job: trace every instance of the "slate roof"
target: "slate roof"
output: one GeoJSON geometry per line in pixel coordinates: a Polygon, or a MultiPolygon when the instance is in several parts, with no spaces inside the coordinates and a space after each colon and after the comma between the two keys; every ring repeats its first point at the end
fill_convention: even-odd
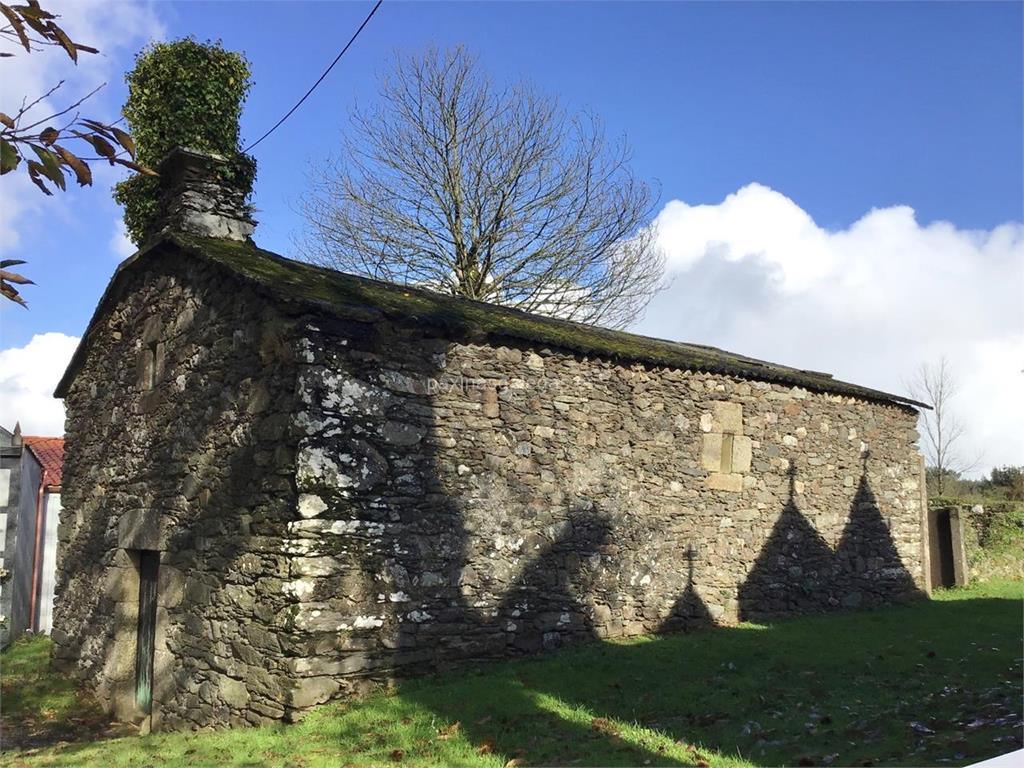
{"type": "Polygon", "coordinates": [[[431,327],[450,335],[496,342],[515,340],[626,362],[637,362],[773,382],[903,406],[930,407],[909,398],[834,379],[830,374],[788,367],[701,345],[646,337],[528,313],[506,307],[445,295],[424,289],[393,284],[344,273],[292,260],[245,242],[202,238],[173,234],[156,241],[119,265],[55,394],[62,398],[83,360],[93,327],[109,301],[113,301],[125,274],[142,269],[152,259],[175,247],[195,258],[219,265],[253,286],[287,304],[310,307],[357,320],[385,319],[431,327]]]}
{"type": "Polygon", "coordinates": [[[52,487],[59,489],[62,484],[62,472],[64,453],[64,438],[35,436],[23,436],[23,445],[28,448],[39,462],[43,470],[43,486],[52,487]]]}

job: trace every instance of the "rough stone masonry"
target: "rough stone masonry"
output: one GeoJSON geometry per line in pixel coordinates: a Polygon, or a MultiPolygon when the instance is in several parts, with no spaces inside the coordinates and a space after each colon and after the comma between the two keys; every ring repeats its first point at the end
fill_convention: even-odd
{"type": "Polygon", "coordinates": [[[118,269],[57,392],[67,403],[67,432],[54,656],[58,664],[82,677],[118,717],[145,718],[153,729],[292,719],[312,705],[394,678],[477,660],[534,653],[572,643],[791,613],[858,608],[907,598],[928,590],[923,495],[914,403],[827,377],[712,350],[604,331],[335,273],[284,259],[241,242],[172,235],[154,242],[118,269]],[[140,654],[140,561],[149,552],[159,558],[152,656],[140,654]],[[152,664],[152,708],[139,710],[139,664],[152,664]]]}

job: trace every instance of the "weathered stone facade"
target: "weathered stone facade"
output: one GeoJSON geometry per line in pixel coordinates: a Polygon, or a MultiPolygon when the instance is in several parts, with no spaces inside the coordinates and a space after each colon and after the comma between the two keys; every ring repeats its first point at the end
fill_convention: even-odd
{"type": "Polygon", "coordinates": [[[180,148],[176,148],[169,153],[160,164],[159,171],[163,180],[156,219],[153,223],[154,231],[150,236],[162,233],[184,232],[206,237],[243,240],[252,236],[256,224],[251,217],[252,207],[247,201],[249,190],[239,188],[225,181],[222,175],[231,173],[230,164],[223,156],[180,148]]]}
{"type": "Polygon", "coordinates": [[[373,306],[280,294],[279,262],[260,263],[239,272],[168,241],[120,273],[105,298],[62,387],[69,408],[55,658],[87,678],[123,717],[133,712],[138,550],[160,551],[153,726],[158,727],[252,722],[292,716],[309,706],[398,674],[413,674],[463,661],[531,653],[584,639],[614,637],[787,613],[859,607],[905,598],[927,589],[920,458],[916,448],[916,411],[896,398],[855,394],[848,385],[810,387],[711,370],[588,352],[512,335],[503,338],[373,306]]]}
{"type": "Polygon", "coordinates": [[[66,504],[61,523],[54,639],[56,663],[75,670],[122,719],[135,717],[135,646],[139,602],[138,551],[160,551],[153,710],[164,726],[281,718],[288,707],[290,673],[277,622],[294,602],[280,588],[289,579],[290,559],[283,534],[297,507],[292,474],[295,441],[288,436],[294,401],[294,370],[287,346],[278,338],[279,318],[273,306],[225,275],[203,265],[177,263],[139,276],[128,283],[124,297],[92,329],[103,340],[90,346],[88,363],[67,392],[66,504]]]}

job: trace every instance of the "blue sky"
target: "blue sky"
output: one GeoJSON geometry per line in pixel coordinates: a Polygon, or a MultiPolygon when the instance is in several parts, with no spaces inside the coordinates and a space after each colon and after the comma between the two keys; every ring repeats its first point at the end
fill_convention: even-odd
{"type": "MultiPolygon", "coordinates": [[[[916,327],[902,348],[895,344],[882,308],[863,329],[850,319],[801,332],[807,319],[779,318],[786,344],[744,331],[736,310],[729,330],[706,318],[729,305],[706,297],[727,294],[770,311],[798,297],[791,291],[810,284],[792,276],[807,263],[860,261],[849,242],[899,262],[906,246],[914,251],[887,297],[895,304],[911,293],[956,297],[958,290],[1023,289],[1019,227],[1012,226],[1004,244],[999,226],[1024,220],[1024,76],[1022,3],[409,3],[387,0],[355,45],[302,109],[257,148],[258,243],[287,254],[302,222],[297,210],[308,166],[333,152],[354,100],[373,100],[375,76],[393,51],[462,43],[475,50],[495,80],[527,78],[574,109],[590,109],[605,120],[610,135],[625,134],[633,147],[635,172],[660,184],[663,222],[714,233],[715,243],[749,229],[765,242],[735,243],[732,255],[714,262],[706,243],[666,243],[685,292],[657,299],[637,330],[734,348],[812,367],[822,365],[856,381],[894,388],[913,371],[893,361],[930,359],[947,350],[916,327]],[[874,364],[856,363],[859,335],[885,333],[887,358],[874,364]],[[976,250],[978,285],[956,278],[964,247],[976,250]],[[949,258],[932,286],[913,282],[920,265],[949,258]],[[681,296],[705,319],[695,323],[672,311],[681,296]],[[798,250],[812,248],[796,265],[770,249],[798,250]],[[774,221],[790,221],[790,235],[773,228],[774,221]],[[893,212],[886,218],[864,220],[875,209],[893,212]],[[862,240],[868,231],[889,233],[881,240],[862,240]],[[811,243],[826,243],[827,256],[814,252],[811,243]]],[[[89,82],[89,67],[111,83],[90,112],[99,118],[115,116],[124,93],[121,79],[135,51],[149,35],[221,39],[226,47],[246,52],[253,65],[254,85],[243,120],[243,138],[250,142],[272,124],[317,77],[369,10],[372,3],[236,2],[122,3],[107,6],[121,17],[112,30],[73,5],[64,13],[68,31],[106,51],[101,61],[83,60],[76,75],[89,82]]],[[[22,198],[35,192],[0,188],[17,219],[0,223],[4,258],[23,258],[39,286],[25,288],[32,310],[0,306],[0,349],[23,347],[42,332],[80,336],[115,265],[127,252],[116,241],[117,208],[110,201],[108,173],[96,185],[56,201],[22,198]]],[[[963,366],[976,366],[981,343],[1005,344],[1017,355],[1022,318],[1005,295],[998,324],[1011,330],[1009,338],[990,327],[973,329],[950,347],[950,354],[963,347],[963,366]]],[[[1013,456],[1021,447],[1018,441],[998,455],[1013,456]]],[[[1,90],[7,102],[13,94],[10,81],[1,90]]],[[[937,309],[926,301],[913,315],[937,309]]],[[[977,311],[997,312],[984,302],[977,311]]]]}
{"type": "MultiPolygon", "coordinates": [[[[824,226],[849,224],[872,206],[911,203],[922,220],[948,219],[964,227],[988,227],[1022,215],[1022,113],[1021,4],[995,4],[555,3],[385,3],[355,47],[307,107],[259,148],[264,179],[257,196],[273,215],[275,243],[288,216],[270,205],[302,188],[294,160],[316,159],[329,151],[355,97],[373,98],[373,77],[393,49],[418,49],[429,43],[472,45],[497,79],[526,77],[573,107],[591,109],[606,120],[611,134],[626,134],[635,148],[635,167],[643,177],[661,180],[664,199],[715,202],[752,179],[783,190],[824,226]]],[[[371,4],[255,4],[252,24],[238,24],[239,3],[178,5],[168,19],[171,33],[222,38],[227,46],[244,50],[254,63],[255,86],[243,127],[247,138],[261,134],[314,78],[361,19],[371,4]]]]}

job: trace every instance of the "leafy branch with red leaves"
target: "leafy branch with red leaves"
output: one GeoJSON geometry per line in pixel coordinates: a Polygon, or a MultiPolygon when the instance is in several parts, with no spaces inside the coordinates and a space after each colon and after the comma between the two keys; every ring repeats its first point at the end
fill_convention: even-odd
{"type": "MultiPolygon", "coordinates": [[[[30,102],[26,98],[13,116],[0,111],[0,176],[13,172],[23,164],[30,179],[43,194],[52,195],[54,189],[67,190],[67,178],[72,178],[81,186],[92,185],[92,172],[88,162],[105,160],[111,165],[122,165],[144,175],[156,175],[154,171],[136,161],[136,146],[129,133],[112,124],[82,117],[76,109],[105,86],[100,86],[68,106],[40,119],[28,116],[31,110],[59,90],[63,84],[63,79],[47,92],[30,102]],[[68,146],[84,146],[89,146],[90,154],[74,151],[68,146]]],[[[61,48],[77,66],[80,52],[96,54],[98,49],[73,41],[55,21],[59,16],[42,8],[37,0],[27,0],[27,5],[10,5],[0,2],[0,13],[7,24],[0,28],[0,41],[11,41],[31,54],[48,46],[61,48]]],[[[0,272],[0,295],[22,305],[27,305],[12,284],[24,284],[33,282],[3,268],[0,272]]],[[[13,53],[0,50],[0,58],[11,57],[13,53]]],[[[23,261],[4,262],[4,268],[23,261]]]]}

